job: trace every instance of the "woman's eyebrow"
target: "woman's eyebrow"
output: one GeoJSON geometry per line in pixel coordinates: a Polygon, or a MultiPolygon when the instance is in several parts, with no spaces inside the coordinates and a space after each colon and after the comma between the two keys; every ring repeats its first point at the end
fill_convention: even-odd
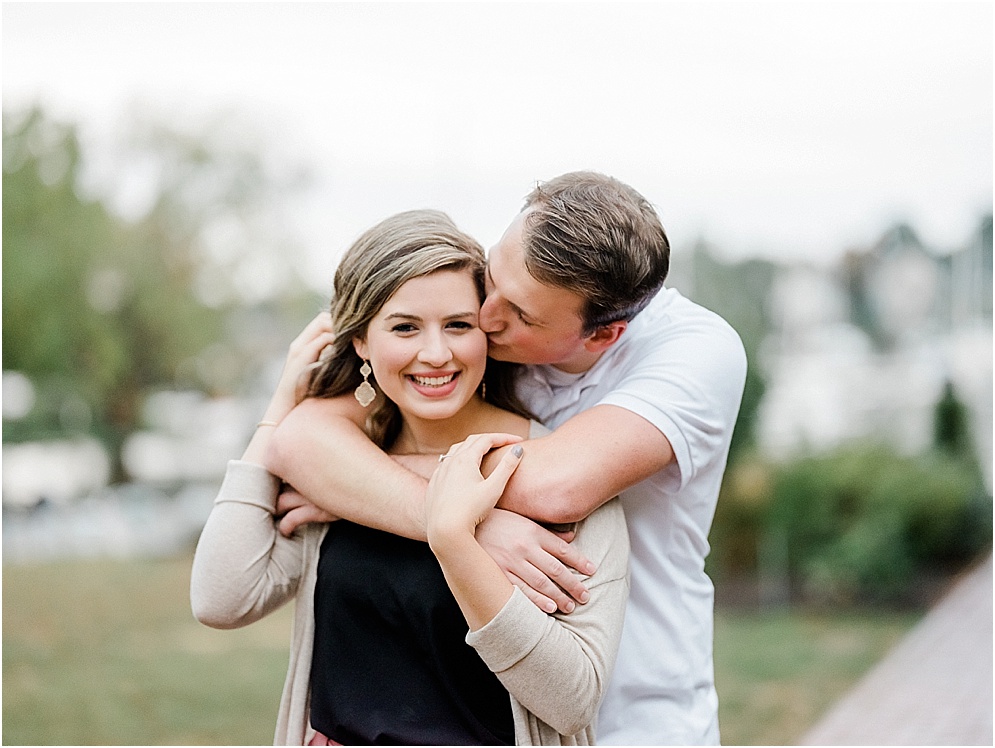
{"type": "Polygon", "coordinates": [[[421,317],[417,315],[399,312],[395,312],[388,315],[384,318],[385,320],[400,319],[419,321],[421,321],[421,317]]]}
{"type": "MultiPolygon", "coordinates": [[[[423,321],[423,318],[418,315],[401,312],[395,312],[384,317],[385,321],[390,320],[399,319],[415,321],[423,321]]],[[[446,315],[443,319],[447,320],[467,318],[476,316],[477,312],[471,311],[465,311],[446,315]]]]}

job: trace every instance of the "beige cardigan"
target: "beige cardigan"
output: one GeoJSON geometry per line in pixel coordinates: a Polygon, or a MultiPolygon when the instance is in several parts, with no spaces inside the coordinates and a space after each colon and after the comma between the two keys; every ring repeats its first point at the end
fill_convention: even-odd
{"type": "MultiPolygon", "coordinates": [[[[467,636],[467,640],[510,692],[517,745],[593,745],[595,732],[593,723],[610,676],[618,648],[628,590],[628,538],[621,506],[616,498],[579,525],[575,545],[599,568],[586,582],[592,599],[571,614],[550,616],[537,609],[518,588],[492,622],[467,636]]],[[[314,632],[313,602],[319,552],[327,525],[307,525],[288,540],[277,532],[273,518],[280,482],[260,465],[232,460],[197,547],[192,570],[191,601],[195,618],[214,628],[236,628],[251,624],[294,598],[295,607],[289,667],[278,715],[274,744],[304,745],[314,733],[309,724],[310,674],[314,632]]]]}

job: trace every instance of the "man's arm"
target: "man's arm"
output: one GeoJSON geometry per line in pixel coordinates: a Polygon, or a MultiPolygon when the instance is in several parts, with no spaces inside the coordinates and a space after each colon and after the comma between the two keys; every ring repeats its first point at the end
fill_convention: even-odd
{"type": "Polygon", "coordinates": [[[336,517],[417,540],[425,540],[424,515],[424,495],[428,480],[403,467],[372,443],[364,431],[365,411],[350,395],[335,398],[307,398],[285,417],[273,435],[265,456],[266,467],[313,503],[336,517]]]}
{"type": "MultiPolygon", "coordinates": [[[[674,453],[669,441],[657,427],[639,415],[618,406],[598,405],[574,416],[549,434],[529,442],[529,456],[511,478],[498,506],[546,523],[566,523],[578,521],[621,492],[660,471],[674,460],[674,453]]],[[[484,469],[485,475],[501,459],[507,447],[492,453],[485,458],[484,469]]]]}
{"type": "MultiPolygon", "coordinates": [[[[266,467],[317,508],[302,503],[299,498],[283,505],[285,509],[298,507],[292,522],[289,513],[281,522],[281,532],[288,535],[300,523],[340,518],[414,539],[425,540],[424,497],[428,480],[437,465],[436,458],[404,458],[403,465],[374,446],[361,427],[366,415],[353,398],[346,396],[333,399],[307,399],[295,408],[274,432],[265,456],[266,467]],[[318,516],[325,511],[332,517],[318,516]]],[[[569,569],[574,568],[587,575],[594,571],[590,562],[563,538],[511,512],[493,511],[479,527],[480,541],[505,570],[510,580],[543,610],[569,612],[575,606],[570,597],[584,603],[589,597],[585,586],[569,569]]]]}

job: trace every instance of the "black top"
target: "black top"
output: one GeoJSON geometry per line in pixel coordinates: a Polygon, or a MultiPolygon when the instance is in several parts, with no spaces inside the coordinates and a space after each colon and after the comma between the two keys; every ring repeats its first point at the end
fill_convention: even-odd
{"type": "Polygon", "coordinates": [[[315,593],[315,638],[311,674],[311,726],[326,737],[346,745],[511,745],[515,741],[509,694],[465,640],[468,627],[427,544],[342,521],[332,522],[321,546],[315,593]]]}

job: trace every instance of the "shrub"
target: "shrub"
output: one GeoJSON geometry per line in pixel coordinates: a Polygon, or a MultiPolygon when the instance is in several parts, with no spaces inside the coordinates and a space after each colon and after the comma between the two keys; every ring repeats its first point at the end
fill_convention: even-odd
{"type": "Polygon", "coordinates": [[[761,532],[787,538],[786,571],[807,595],[832,602],[850,602],[867,596],[881,600],[898,600],[910,596],[921,574],[947,570],[967,562],[992,541],[992,504],[975,469],[969,464],[947,454],[933,453],[919,457],[902,457],[880,446],[851,446],[827,455],[804,459],[783,467],[777,474],[761,532]]]}

